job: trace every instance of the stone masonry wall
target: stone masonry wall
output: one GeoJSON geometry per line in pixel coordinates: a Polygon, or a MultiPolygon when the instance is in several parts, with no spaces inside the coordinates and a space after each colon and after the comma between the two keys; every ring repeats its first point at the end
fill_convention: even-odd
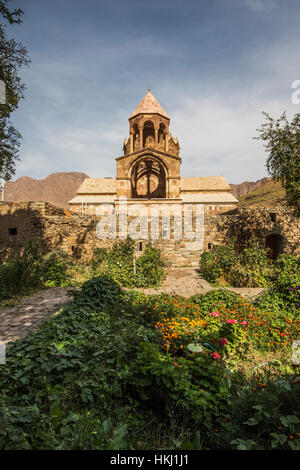
{"type": "MultiPolygon", "coordinates": [[[[189,245],[194,240],[186,238],[174,239],[174,218],[171,219],[169,240],[162,237],[166,235],[161,223],[155,233],[151,232],[151,228],[148,224],[148,232],[152,237],[151,242],[161,250],[163,258],[167,265],[180,266],[198,266],[200,253],[216,245],[225,244],[234,237],[242,240],[250,237],[251,232],[259,238],[261,246],[265,246],[266,237],[273,234],[279,235],[282,241],[281,251],[300,255],[300,219],[295,217],[285,208],[254,208],[238,209],[221,214],[215,215],[204,214],[201,227],[197,234],[197,245],[189,245]]],[[[115,241],[114,239],[98,239],[96,228],[99,219],[94,216],[84,216],[58,208],[48,203],[41,202],[11,203],[3,201],[0,205],[0,260],[19,249],[23,248],[32,240],[37,240],[49,251],[60,249],[65,251],[72,256],[85,262],[89,261],[95,249],[101,247],[111,247],[115,241]]],[[[136,256],[143,254],[148,238],[144,232],[136,241],[136,256]]],[[[195,217],[193,216],[192,223],[186,226],[190,231],[195,230],[195,217]]],[[[117,239],[121,234],[117,232],[117,239]]]]}

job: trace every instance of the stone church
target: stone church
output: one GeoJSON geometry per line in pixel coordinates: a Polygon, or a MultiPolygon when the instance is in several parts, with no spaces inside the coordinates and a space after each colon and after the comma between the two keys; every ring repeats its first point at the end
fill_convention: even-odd
{"type": "Polygon", "coordinates": [[[116,178],[86,178],[79,188],[76,197],[69,201],[70,208],[74,211],[86,214],[94,214],[97,207],[102,204],[113,203],[116,207],[120,198],[127,198],[127,204],[136,204],[138,200],[144,204],[195,204],[203,204],[205,213],[214,214],[234,209],[239,201],[231,194],[229,185],[223,176],[203,177],[181,177],[180,169],[181,163],[179,140],[170,134],[170,118],[149,89],[144,98],[129,117],[129,137],[125,139],[123,147],[123,154],[116,159],[116,178]]]}

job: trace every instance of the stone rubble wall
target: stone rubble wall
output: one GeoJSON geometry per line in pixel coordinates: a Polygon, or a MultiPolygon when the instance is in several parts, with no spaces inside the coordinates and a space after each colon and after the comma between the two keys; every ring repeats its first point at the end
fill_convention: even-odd
{"type": "MultiPolygon", "coordinates": [[[[111,248],[115,242],[114,238],[98,239],[96,228],[99,219],[94,216],[84,216],[58,208],[49,203],[37,202],[16,203],[12,202],[0,202],[0,259],[4,259],[9,255],[24,247],[32,240],[37,240],[46,250],[51,251],[61,249],[76,258],[88,263],[96,248],[111,248]]],[[[271,234],[277,234],[283,236],[283,252],[300,254],[300,219],[296,217],[287,208],[254,208],[238,209],[215,215],[204,212],[201,228],[197,233],[197,245],[191,246],[192,240],[186,237],[181,239],[174,239],[174,216],[170,220],[170,239],[164,239],[165,232],[161,224],[152,233],[152,238],[151,242],[161,250],[162,256],[168,266],[198,266],[200,253],[215,245],[225,244],[234,237],[240,240],[249,238],[252,233],[260,239],[261,246],[265,246],[265,237],[271,234]]],[[[147,241],[147,236],[141,235],[136,241],[136,256],[143,254],[147,241]]],[[[195,231],[196,222],[194,213],[191,221],[186,225],[187,231],[195,231]]],[[[117,232],[117,240],[125,234],[121,232],[117,232]]],[[[151,234],[151,227],[148,223],[148,233],[151,234]]]]}

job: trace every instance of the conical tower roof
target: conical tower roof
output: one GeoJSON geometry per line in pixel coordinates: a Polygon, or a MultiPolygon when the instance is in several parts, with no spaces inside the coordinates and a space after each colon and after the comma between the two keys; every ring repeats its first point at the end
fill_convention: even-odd
{"type": "Polygon", "coordinates": [[[151,92],[150,88],[145,96],[139,104],[131,115],[129,119],[130,119],[139,114],[159,114],[163,116],[168,119],[170,119],[166,112],[164,110],[156,99],[151,92]]]}

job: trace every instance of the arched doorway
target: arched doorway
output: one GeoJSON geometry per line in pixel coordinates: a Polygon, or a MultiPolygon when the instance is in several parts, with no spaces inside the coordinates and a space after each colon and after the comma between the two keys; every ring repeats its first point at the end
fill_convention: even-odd
{"type": "Polygon", "coordinates": [[[140,160],[133,166],[131,174],[131,198],[145,198],[149,199],[154,198],[166,198],[166,176],[164,166],[157,160],[150,157],[145,157],[140,160]]]}
{"type": "Polygon", "coordinates": [[[283,252],[283,238],[281,235],[277,234],[271,234],[266,237],[265,242],[265,247],[270,249],[269,250],[269,258],[273,260],[276,260],[279,255],[283,252]]]}

